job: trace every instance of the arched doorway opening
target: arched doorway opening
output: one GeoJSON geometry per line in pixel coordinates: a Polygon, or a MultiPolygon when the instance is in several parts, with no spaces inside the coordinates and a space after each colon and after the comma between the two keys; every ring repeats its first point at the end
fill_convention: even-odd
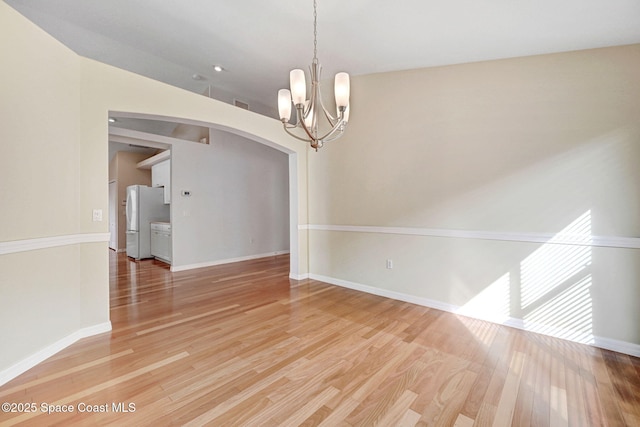
{"type": "MultiPolygon", "coordinates": [[[[159,121],[169,122],[181,125],[204,127],[245,139],[285,154],[287,158],[288,184],[288,226],[290,261],[290,277],[296,279],[302,278],[299,269],[299,224],[298,213],[299,207],[298,162],[298,153],[288,148],[269,140],[252,134],[241,129],[237,129],[211,122],[207,122],[176,117],[170,117],[146,114],[115,111],[111,111],[108,116],[117,119],[159,121]]],[[[156,135],[152,138],[139,131],[124,132],[120,130],[116,131],[110,127],[109,140],[140,146],[149,146],[159,148],[164,146],[170,150],[175,149],[185,142],[178,139],[160,135],[156,135]]],[[[179,264],[174,269],[185,269],[198,266],[196,262],[187,262],[183,261],[179,264]]],[[[190,214],[179,206],[172,206],[172,215],[179,214],[190,214]]],[[[180,194],[180,188],[172,188],[173,195],[180,194]]],[[[176,205],[180,205],[180,198],[177,198],[176,205]]]]}

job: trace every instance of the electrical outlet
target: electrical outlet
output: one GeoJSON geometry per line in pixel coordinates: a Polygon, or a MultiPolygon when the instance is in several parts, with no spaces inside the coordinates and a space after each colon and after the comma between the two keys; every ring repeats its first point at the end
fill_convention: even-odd
{"type": "Polygon", "coordinates": [[[92,217],[94,222],[101,222],[103,219],[103,211],[100,209],[94,209],[93,212],[92,217]]]}
{"type": "Polygon", "coordinates": [[[389,269],[393,269],[393,261],[394,260],[388,259],[386,261],[386,268],[389,269]]]}

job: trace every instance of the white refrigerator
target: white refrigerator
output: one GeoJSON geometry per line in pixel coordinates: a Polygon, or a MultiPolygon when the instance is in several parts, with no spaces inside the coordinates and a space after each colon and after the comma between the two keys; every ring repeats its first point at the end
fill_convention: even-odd
{"type": "Polygon", "coordinates": [[[126,220],[127,224],[126,239],[126,248],[127,256],[131,257],[137,260],[147,258],[151,258],[151,236],[150,223],[155,221],[170,222],[170,205],[164,203],[164,189],[158,187],[154,188],[141,185],[127,186],[126,211],[126,220]]]}

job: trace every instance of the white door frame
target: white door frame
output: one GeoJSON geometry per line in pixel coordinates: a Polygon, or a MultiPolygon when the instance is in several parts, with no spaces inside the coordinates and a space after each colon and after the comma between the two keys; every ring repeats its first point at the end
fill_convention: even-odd
{"type": "Polygon", "coordinates": [[[109,248],[118,251],[118,193],[117,182],[114,180],[109,181],[109,214],[108,216],[110,237],[109,240],[109,248]]]}

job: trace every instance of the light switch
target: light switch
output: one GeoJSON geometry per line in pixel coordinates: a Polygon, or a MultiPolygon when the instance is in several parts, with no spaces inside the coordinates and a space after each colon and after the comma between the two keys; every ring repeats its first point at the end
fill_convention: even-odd
{"type": "Polygon", "coordinates": [[[101,209],[94,209],[93,212],[93,221],[95,222],[99,222],[103,220],[103,213],[101,209]]]}

